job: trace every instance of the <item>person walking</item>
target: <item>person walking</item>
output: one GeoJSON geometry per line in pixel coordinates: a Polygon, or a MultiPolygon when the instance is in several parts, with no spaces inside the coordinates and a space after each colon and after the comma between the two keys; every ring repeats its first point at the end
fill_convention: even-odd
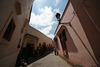
{"type": "Polygon", "coordinates": [[[57,55],[56,51],[56,47],[54,47],[54,54],[57,55]]]}

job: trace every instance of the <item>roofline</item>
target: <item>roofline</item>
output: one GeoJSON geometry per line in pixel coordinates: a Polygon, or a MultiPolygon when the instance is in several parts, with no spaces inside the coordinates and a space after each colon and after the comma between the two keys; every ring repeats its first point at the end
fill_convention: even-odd
{"type": "MultiPolygon", "coordinates": [[[[68,0],[68,1],[65,8],[61,18],[59,22],[61,22],[62,18],[63,18],[66,11],[68,7],[70,0],[68,0]]],[[[59,26],[59,24],[58,24],[54,34],[55,34],[59,26]]]]}
{"type": "Polygon", "coordinates": [[[39,39],[39,38],[35,36],[28,33],[26,33],[25,36],[27,36],[27,35],[35,38],[39,39]]]}
{"type": "Polygon", "coordinates": [[[70,0],[68,0],[68,1],[65,8],[61,18],[60,21],[61,23],[62,18],[63,18],[68,7],[70,0]]]}
{"type": "Polygon", "coordinates": [[[28,26],[37,31],[42,34],[48,38],[52,40],[52,39],[43,33],[36,29],[29,25],[28,26]]]}

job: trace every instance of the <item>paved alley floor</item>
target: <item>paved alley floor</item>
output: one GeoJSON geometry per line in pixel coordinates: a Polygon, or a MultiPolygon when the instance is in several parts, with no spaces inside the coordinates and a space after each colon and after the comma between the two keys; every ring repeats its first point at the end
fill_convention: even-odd
{"type": "Polygon", "coordinates": [[[52,53],[51,53],[46,56],[28,65],[27,67],[74,67],[69,64],[64,60],[58,56],[56,56],[52,53]]]}

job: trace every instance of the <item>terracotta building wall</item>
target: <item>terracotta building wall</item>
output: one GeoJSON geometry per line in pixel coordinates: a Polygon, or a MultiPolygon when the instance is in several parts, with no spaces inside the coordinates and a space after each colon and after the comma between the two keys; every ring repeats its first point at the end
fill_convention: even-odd
{"type": "Polygon", "coordinates": [[[100,19],[99,21],[100,13],[100,9],[99,5],[100,7],[99,0],[82,0],[78,1],[80,0],[74,1],[71,0],[72,4],[73,5],[79,19],[82,25],[84,30],[85,30],[86,35],[90,43],[92,48],[97,60],[98,60],[99,63],[100,61],[100,53],[99,48],[100,50],[100,44],[99,46],[100,42],[99,39],[100,41],[100,21],[99,23],[100,19]],[[77,7],[78,9],[80,5],[82,5],[80,9],[79,8],[77,12],[77,7]],[[81,4],[76,4],[79,3],[81,4]]]}
{"type": "Polygon", "coordinates": [[[30,12],[32,6],[33,0],[28,0],[30,1],[26,0],[22,1],[24,0],[1,0],[0,3],[0,67],[14,67],[16,62],[17,54],[18,54],[20,49],[18,48],[17,47],[19,43],[20,39],[21,39],[20,45],[22,45],[23,38],[24,34],[24,27],[23,27],[25,22],[26,18],[27,19],[29,20],[30,12]],[[4,34],[6,30],[8,25],[10,22],[12,18],[13,18],[15,26],[15,28],[11,37],[10,41],[5,40],[3,37],[4,34]],[[16,9],[16,4],[17,2],[17,7],[19,3],[20,8],[17,8],[17,10],[16,9]],[[17,12],[18,10],[19,12],[19,14],[17,14],[17,12]],[[23,33],[22,31],[22,27],[23,29],[23,33]],[[21,10],[19,10],[20,9],[21,7],[21,10]]]}
{"type": "MultiPolygon", "coordinates": [[[[83,28],[93,28],[93,26],[89,27],[89,24],[88,27],[86,23],[87,23],[90,21],[84,22],[85,27],[84,25],[83,27],[82,21],[81,23],[82,19],[84,21],[84,19],[89,19],[87,16],[83,17],[83,16],[87,14],[80,14],[80,15],[79,17],[76,11],[75,9],[74,11],[74,8],[75,7],[79,10],[77,10],[78,11],[82,13],[84,13],[84,12],[83,10],[79,11],[81,9],[83,8],[78,8],[80,7],[79,6],[81,7],[81,4],[82,4],[79,0],[77,4],[76,2],[74,3],[73,1],[74,7],[72,4],[71,5],[70,0],[67,5],[63,14],[60,22],[63,23],[65,23],[70,22],[72,26],[71,28],[71,26],[67,24],[68,25],[64,24],[64,25],[67,30],[66,31],[66,35],[68,40],[66,42],[67,47],[69,56],[69,61],[73,63],[74,64],[76,64],[81,65],[85,67],[89,67],[96,66],[96,63],[98,63],[95,57],[95,54],[93,48],[92,50],[93,46],[92,48],[91,43],[88,37],[86,32],[87,30],[85,29],[83,28]],[[75,5],[79,5],[78,6],[77,8],[75,5]],[[74,45],[74,47],[72,47],[70,46],[74,45]],[[76,51],[74,50],[76,47],[76,51]],[[81,21],[80,20],[81,17],[81,21]]],[[[60,29],[63,24],[60,24],[57,29],[55,33],[56,36],[58,33],[61,33],[58,31],[62,31],[60,29]]],[[[88,36],[94,37],[95,35],[92,36],[91,34],[89,34],[90,32],[88,34],[90,35],[88,36]]],[[[59,44],[60,45],[61,45],[60,41],[59,44]]],[[[58,51],[62,52],[61,50],[58,51]]],[[[64,58],[63,54],[62,55],[64,58]]],[[[89,31],[90,31],[89,29],[88,32],[89,31]]],[[[97,36],[99,36],[98,34],[97,36]]],[[[60,48],[62,48],[61,46],[60,48]]]]}

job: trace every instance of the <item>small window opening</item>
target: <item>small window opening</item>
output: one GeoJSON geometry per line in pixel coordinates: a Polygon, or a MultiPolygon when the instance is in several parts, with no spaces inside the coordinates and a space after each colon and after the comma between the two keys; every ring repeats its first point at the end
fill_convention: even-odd
{"type": "Polygon", "coordinates": [[[10,41],[12,35],[15,28],[14,20],[12,18],[3,36],[4,39],[10,41]]]}

